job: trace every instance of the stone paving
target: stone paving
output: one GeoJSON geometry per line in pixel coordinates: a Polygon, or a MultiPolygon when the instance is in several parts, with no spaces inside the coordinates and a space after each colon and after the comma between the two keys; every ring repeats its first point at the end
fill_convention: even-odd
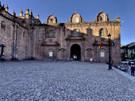
{"type": "Polygon", "coordinates": [[[107,68],[109,67],[105,64],[99,63],[95,63],[91,64],[88,62],[61,62],[63,61],[56,62],[34,61],[23,61],[19,62],[4,62],[0,63],[0,101],[135,101],[135,82],[133,82],[129,79],[123,76],[115,70],[108,71],[107,68]]]}

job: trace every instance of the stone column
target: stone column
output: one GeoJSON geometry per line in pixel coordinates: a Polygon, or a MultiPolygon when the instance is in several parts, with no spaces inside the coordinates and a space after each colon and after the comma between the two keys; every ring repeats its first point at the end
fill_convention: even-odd
{"type": "Polygon", "coordinates": [[[67,42],[67,60],[70,61],[70,44],[71,43],[67,42]]]}
{"type": "MultiPolygon", "coordinates": [[[[33,30],[34,30],[33,27],[31,32],[30,30],[31,34],[30,32],[31,42],[31,59],[35,58],[34,57],[34,51],[35,49],[34,44],[34,40],[35,34],[33,30]]],[[[35,31],[36,31],[36,30],[35,29],[35,31]]]]}
{"type": "Polygon", "coordinates": [[[85,44],[86,43],[82,42],[81,51],[81,61],[84,61],[85,59],[85,44]]]}
{"type": "Polygon", "coordinates": [[[18,46],[17,48],[18,42],[18,34],[17,29],[18,31],[16,23],[15,26],[14,33],[15,31],[14,37],[14,41],[15,39],[14,44],[13,57],[13,59],[17,59],[17,58],[18,48],[17,50],[18,46]]]}
{"type": "Polygon", "coordinates": [[[12,37],[12,59],[14,59],[14,54],[15,54],[14,52],[15,48],[14,50],[15,46],[14,48],[15,44],[15,23],[13,24],[12,37]]]}

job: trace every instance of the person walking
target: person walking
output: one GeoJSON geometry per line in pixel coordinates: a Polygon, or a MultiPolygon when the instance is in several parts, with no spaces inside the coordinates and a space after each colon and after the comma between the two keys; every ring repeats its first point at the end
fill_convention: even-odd
{"type": "Polygon", "coordinates": [[[75,61],[76,56],[74,54],[73,57],[73,61],[75,61]]]}
{"type": "Polygon", "coordinates": [[[134,65],[131,65],[131,75],[134,76],[135,67],[135,63],[134,65]]]}
{"type": "Polygon", "coordinates": [[[90,63],[94,62],[93,61],[92,57],[91,59],[90,57],[90,63]]]}

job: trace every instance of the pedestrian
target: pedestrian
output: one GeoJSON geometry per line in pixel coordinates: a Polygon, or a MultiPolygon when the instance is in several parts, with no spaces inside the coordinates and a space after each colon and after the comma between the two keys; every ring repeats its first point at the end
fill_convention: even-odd
{"type": "Polygon", "coordinates": [[[131,62],[129,61],[128,65],[131,66],[131,62]]]}
{"type": "Polygon", "coordinates": [[[111,64],[113,67],[113,61],[112,59],[111,64]]]}
{"type": "Polygon", "coordinates": [[[91,59],[90,57],[90,63],[94,62],[93,61],[92,57],[91,59]]]}
{"type": "Polygon", "coordinates": [[[131,75],[134,76],[135,67],[135,63],[134,65],[131,65],[131,75]]]}
{"type": "Polygon", "coordinates": [[[73,57],[73,61],[75,61],[76,56],[74,54],[73,57]]]}

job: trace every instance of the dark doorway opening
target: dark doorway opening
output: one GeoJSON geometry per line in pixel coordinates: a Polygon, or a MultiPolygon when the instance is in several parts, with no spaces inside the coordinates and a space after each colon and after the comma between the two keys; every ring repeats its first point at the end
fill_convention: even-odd
{"type": "Polygon", "coordinates": [[[70,58],[73,60],[79,60],[77,61],[81,60],[81,49],[79,45],[75,44],[71,46],[71,51],[70,49],[71,54],[70,52],[70,58]],[[76,59],[73,58],[76,57],[76,59]]]}

